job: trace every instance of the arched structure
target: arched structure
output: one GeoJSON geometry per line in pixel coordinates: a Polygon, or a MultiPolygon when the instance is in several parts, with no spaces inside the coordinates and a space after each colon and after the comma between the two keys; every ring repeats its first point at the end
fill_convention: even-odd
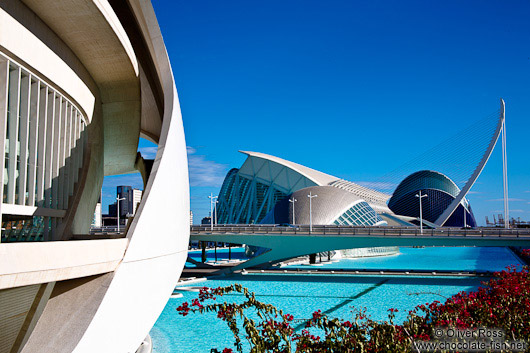
{"type": "MultiPolygon", "coordinates": [[[[505,103],[502,98],[500,101],[500,109],[499,118],[495,130],[487,147],[481,159],[478,163],[472,174],[466,182],[462,189],[452,202],[436,220],[434,223],[440,226],[444,226],[453,213],[456,211],[460,204],[476,181],[485,166],[491,155],[505,124],[505,103]]],[[[504,175],[505,207],[505,213],[507,213],[507,194],[506,175],[506,171],[504,171],[504,175]]],[[[505,163],[505,155],[503,150],[503,163],[505,163]]],[[[505,164],[503,169],[506,169],[505,164]]]]}
{"type": "Polygon", "coordinates": [[[0,2],[0,147],[6,168],[0,169],[2,234],[0,249],[0,321],[6,329],[0,330],[0,352],[96,352],[123,353],[136,351],[163,309],[180,275],[186,256],[189,237],[189,203],[186,147],[177,94],[168,57],[152,6],[147,1],[69,0],[60,1],[8,0],[0,2]],[[128,173],[140,170],[144,179],[145,189],[139,208],[123,237],[116,239],[95,239],[87,235],[104,176],[128,173]],[[144,160],[137,152],[140,135],[158,143],[155,161],[144,160]],[[160,219],[172,219],[168,224],[160,219]]]}
{"type": "MultiPolygon", "coordinates": [[[[419,202],[418,196],[420,192],[427,197],[422,199],[422,218],[430,222],[435,222],[460,194],[460,190],[454,182],[446,176],[438,172],[425,170],[416,172],[408,176],[399,184],[388,203],[389,208],[396,214],[404,216],[415,217],[420,217],[419,202]]],[[[445,223],[446,226],[465,226],[476,227],[476,222],[469,203],[464,197],[457,209],[449,219],[445,223]]]]}
{"type": "Polygon", "coordinates": [[[262,153],[241,151],[248,156],[240,169],[235,168],[229,171],[223,183],[219,196],[218,223],[232,224],[245,223],[260,223],[268,213],[272,210],[276,203],[292,193],[305,188],[317,186],[329,186],[345,192],[340,194],[349,195],[354,198],[364,200],[379,213],[384,212],[390,212],[386,204],[389,195],[364,187],[289,161],[262,153]]]}
{"type": "Polygon", "coordinates": [[[378,225],[386,225],[386,223],[373,209],[369,204],[358,196],[345,190],[330,186],[313,186],[296,191],[277,203],[262,221],[263,224],[283,224],[287,223],[294,224],[310,224],[310,219],[309,215],[310,209],[308,194],[317,195],[312,201],[312,224],[319,225],[365,225],[369,226],[378,225]],[[294,204],[288,200],[297,200],[294,204]]]}

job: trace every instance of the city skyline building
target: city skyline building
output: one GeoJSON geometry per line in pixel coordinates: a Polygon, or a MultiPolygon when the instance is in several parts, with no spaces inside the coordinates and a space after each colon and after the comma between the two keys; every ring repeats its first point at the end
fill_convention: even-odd
{"type": "Polygon", "coordinates": [[[132,215],[133,217],[136,213],[139,205],[140,204],[143,193],[143,190],[133,188],[132,191],[132,198],[131,196],[132,202],[132,215]]]}
{"type": "MultiPolygon", "coordinates": [[[[125,185],[121,185],[116,187],[116,200],[120,199],[119,200],[120,217],[130,217],[134,216],[139,203],[140,203],[143,191],[139,189],[132,188],[131,186],[125,185]]],[[[118,200],[113,203],[108,205],[108,217],[116,217],[117,213],[118,205],[117,206],[118,200]]]]}
{"type": "Polygon", "coordinates": [[[96,205],[92,223],[91,222],[91,227],[101,227],[102,225],[102,211],[101,194],[96,205]]]}

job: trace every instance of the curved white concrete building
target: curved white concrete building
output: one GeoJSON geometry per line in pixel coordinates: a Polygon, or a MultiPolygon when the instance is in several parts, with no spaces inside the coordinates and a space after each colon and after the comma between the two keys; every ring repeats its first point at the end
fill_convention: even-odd
{"type": "Polygon", "coordinates": [[[189,198],[186,147],[178,99],[169,60],[153,9],[149,2],[140,0],[69,0],[53,1],[27,0],[5,0],[0,3],[0,145],[4,168],[0,169],[2,184],[0,189],[2,232],[0,247],[0,352],[135,352],[161,313],[180,275],[186,256],[189,237],[189,198]],[[144,182],[144,194],[138,209],[124,234],[107,239],[89,237],[88,232],[104,176],[137,172],[141,172],[144,182]],[[137,151],[140,136],[158,144],[156,160],[145,160],[137,151]]]}
{"type": "Polygon", "coordinates": [[[219,196],[218,223],[236,224],[241,223],[260,223],[280,200],[284,199],[289,195],[304,188],[330,186],[335,188],[336,193],[343,195],[348,199],[366,201],[373,210],[378,213],[391,213],[386,203],[391,196],[362,186],[281,158],[257,152],[239,151],[247,155],[247,159],[239,169],[235,168],[229,171],[222,185],[219,196]]]}
{"type": "Polygon", "coordinates": [[[358,195],[336,187],[327,186],[314,186],[301,189],[291,193],[288,197],[278,201],[261,222],[264,224],[309,224],[311,223],[319,225],[340,225],[373,226],[386,225],[386,223],[368,203],[358,195]],[[311,206],[308,194],[318,195],[311,199],[311,206]],[[294,205],[290,200],[295,200],[294,205]],[[310,220],[310,208],[312,209],[310,220]]]}

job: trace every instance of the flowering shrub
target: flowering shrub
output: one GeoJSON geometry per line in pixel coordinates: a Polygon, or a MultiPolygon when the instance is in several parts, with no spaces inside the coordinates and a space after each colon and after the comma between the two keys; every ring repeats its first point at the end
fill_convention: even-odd
{"type": "MultiPolygon", "coordinates": [[[[379,322],[370,319],[366,314],[366,309],[358,310],[353,321],[345,321],[328,317],[319,310],[315,312],[305,323],[305,327],[299,334],[292,329],[293,316],[282,312],[273,306],[256,300],[254,293],[238,284],[212,289],[205,287],[201,289],[198,299],[194,299],[190,305],[186,302],[178,307],[177,311],[184,316],[190,312],[216,312],[219,318],[226,321],[235,338],[234,346],[239,353],[243,351],[242,341],[237,323],[237,317],[243,320],[244,336],[249,344],[251,353],[274,352],[290,353],[294,350],[301,353],[334,352],[412,352],[412,342],[418,340],[427,341],[432,339],[433,328],[440,327],[475,328],[481,327],[498,328],[504,331],[508,340],[530,340],[530,283],[529,268],[525,267],[518,272],[513,266],[504,271],[495,273],[495,277],[475,292],[461,292],[448,299],[444,304],[437,301],[418,306],[409,312],[405,321],[401,325],[394,323],[396,309],[389,309],[388,321],[379,322]],[[203,302],[232,292],[243,293],[245,298],[243,304],[221,303],[202,305],[203,302]],[[256,323],[245,315],[245,309],[253,308],[261,322],[256,323]],[[318,329],[321,335],[317,336],[311,333],[314,328],[318,329]]],[[[233,349],[225,348],[221,353],[231,353],[233,349]]],[[[211,351],[219,353],[215,348],[211,351]]]]}
{"type": "Polygon", "coordinates": [[[519,251],[519,254],[523,259],[526,263],[526,264],[530,264],[530,249],[523,249],[519,251]]]}

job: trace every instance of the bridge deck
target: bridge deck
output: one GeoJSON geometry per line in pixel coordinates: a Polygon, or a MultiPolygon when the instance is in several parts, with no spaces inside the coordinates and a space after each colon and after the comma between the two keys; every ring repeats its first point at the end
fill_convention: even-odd
{"type": "Polygon", "coordinates": [[[408,227],[362,227],[340,226],[316,226],[310,231],[309,226],[289,227],[281,227],[262,225],[218,225],[213,228],[209,226],[192,226],[190,239],[197,241],[209,241],[251,245],[266,248],[270,250],[230,269],[234,271],[254,266],[264,265],[303,255],[327,251],[354,248],[397,246],[513,246],[530,247],[530,229],[513,229],[485,228],[471,229],[441,228],[425,230],[422,235],[418,228],[408,227]]]}
{"type": "Polygon", "coordinates": [[[212,227],[209,225],[194,226],[189,227],[191,235],[215,234],[283,234],[295,235],[298,234],[309,235],[357,235],[408,236],[421,236],[425,237],[434,236],[506,237],[511,237],[515,238],[524,237],[530,237],[530,229],[478,228],[471,229],[451,228],[442,227],[434,229],[424,229],[422,233],[418,227],[374,227],[352,226],[339,226],[333,225],[313,226],[311,231],[309,225],[304,225],[288,227],[268,225],[216,225],[212,227]]]}

